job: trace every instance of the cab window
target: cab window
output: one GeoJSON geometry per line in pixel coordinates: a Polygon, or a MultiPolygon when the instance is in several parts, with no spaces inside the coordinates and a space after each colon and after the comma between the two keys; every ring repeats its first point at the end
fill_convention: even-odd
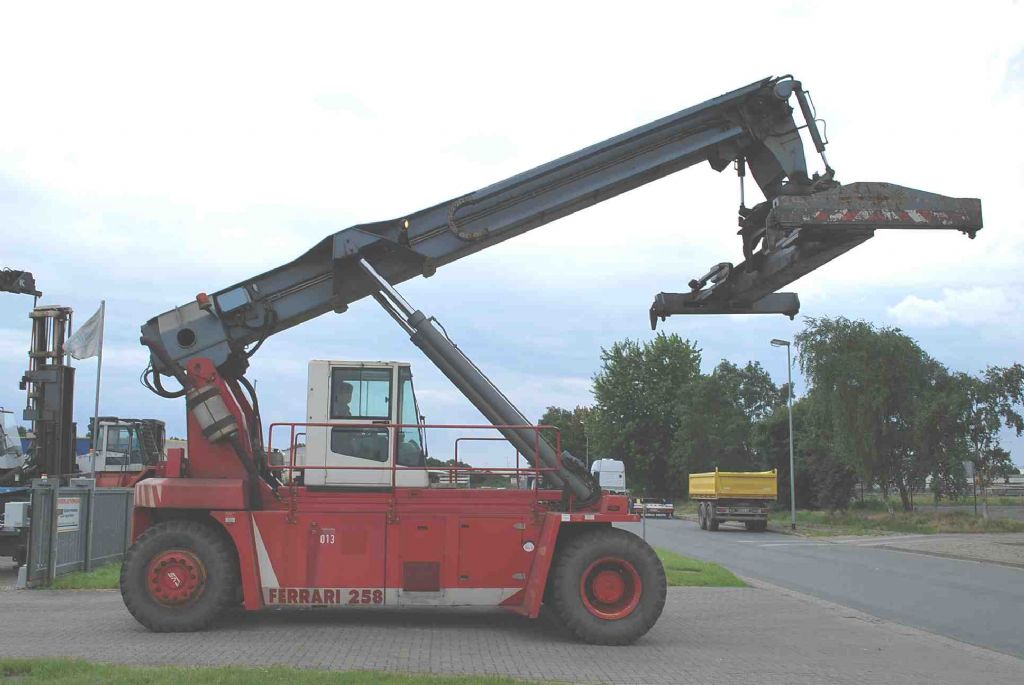
{"type": "Polygon", "coordinates": [[[402,424],[416,424],[403,427],[398,432],[400,441],[399,443],[397,464],[404,466],[425,466],[426,462],[423,447],[423,439],[413,386],[411,370],[402,366],[399,370],[400,396],[400,410],[398,422],[402,424]]]}
{"type": "Polygon", "coordinates": [[[332,427],[331,432],[331,452],[360,459],[383,463],[389,460],[389,453],[388,428],[358,428],[332,427]]]}
{"type": "Polygon", "coordinates": [[[137,463],[141,461],[141,447],[137,432],[130,427],[122,426],[107,426],[106,430],[107,434],[106,442],[107,464],[123,465],[131,463],[137,463]]]}
{"type": "Polygon", "coordinates": [[[341,419],[390,420],[390,410],[392,393],[391,370],[384,368],[333,368],[331,378],[330,420],[341,419]]]}

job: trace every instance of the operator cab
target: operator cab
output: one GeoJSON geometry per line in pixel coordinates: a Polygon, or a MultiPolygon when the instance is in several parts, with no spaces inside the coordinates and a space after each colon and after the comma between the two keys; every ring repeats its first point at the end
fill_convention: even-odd
{"type": "Polygon", "coordinates": [[[77,457],[79,472],[87,474],[96,474],[112,472],[136,473],[162,460],[165,441],[165,424],[161,421],[150,419],[121,419],[114,417],[99,417],[97,434],[89,453],[77,457]]]}
{"type": "Polygon", "coordinates": [[[426,464],[422,423],[414,392],[410,364],[403,362],[363,362],[314,360],[309,363],[308,376],[307,420],[310,424],[331,423],[329,427],[305,427],[305,448],[296,450],[296,464],[329,467],[324,469],[306,469],[304,479],[306,486],[367,487],[390,487],[392,483],[392,465],[396,461],[395,485],[402,487],[428,487],[428,473],[423,468],[426,464]],[[393,424],[408,424],[399,428],[393,424]]]}
{"type": "Polygon", "coordinates": [[[14,421],[14,414],[0,406],[0,471],[6,471],[12,469],[19,468],[24,464],[25,456],[22,450],[20,436],[17,426],[14,421]]]}

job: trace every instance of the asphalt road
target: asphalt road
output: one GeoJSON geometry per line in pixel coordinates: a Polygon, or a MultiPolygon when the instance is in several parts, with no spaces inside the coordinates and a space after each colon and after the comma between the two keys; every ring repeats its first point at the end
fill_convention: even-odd
{"type": "MultiPolygon", "coordinates": [[[[645,536],[652,545],[664,547],[682,554],[719,563],[739,574],[805,593],[882,618],[1024,658],[1024,569],[955,559],[948,559],[868,546],[853,541],[836,542],[771,533],[751,533],[727,523],[716,533],[700,530],[694,521],[647,519],[645,536]]],[[[624,526],[640,534],[641,524],[624,526]]],[[[771,617],[758,617],[769,626],[771,617]]]]}

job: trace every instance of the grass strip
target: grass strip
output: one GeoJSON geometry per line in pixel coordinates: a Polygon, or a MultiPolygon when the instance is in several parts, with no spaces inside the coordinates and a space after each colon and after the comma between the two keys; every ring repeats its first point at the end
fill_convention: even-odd
{"type": "Polygon", "coordinates": [[[112,563],[88,572],[81,571],[57,577],[51,585],[41,589],[72,590],[118,589],[121,567],[121,563],[112,563]]]}
{"type": "Polygon", "coordinates": [[[103,664],[71,659],[0,659],[0,683],[63,685],[87,685],[113,683],[129,685],[176,685],[182,683],[193,685],[255,685],[285,683],[292,685],[379,685],[518,685],[529,681],[483,675],[463,676],[424,675],[363,671],[321,671],[277,666],[266,668],[236,667],[130,666],[103,664]]]}
{"type": "MultiPolygon", "coordinates": [[[[1024,521],[991,517],[986,519],[966,511],[922,511],[908,512],[896,511],[891,515],[885,511],[860,511],[852,509],[845,512],[797,511],[797,522],[798,532],[814,536],[857,535],[876,535],[888,533],[930,534],[949,533],[1024,533],[1024,521]]],[[[770,517],[775,524],[780,525],[789,521],[788,513],[778,513],[770,517]]]]}
{"type": "Polygon", "coordinates": [[[669,586],[729,587],[748,587],[745,583],[724,567],[714,563],[683,556],[662,548],[654,549],[664,565],[669,586]]]}
{"type": "MultiPolygon", "coordinates": [[[[898,498],[889,504],[897,509],[890,515],[884,502],[876,497],[871,497],[862,502],[855,502],[845,511],[834,512],[810,510],[797,510],[798,533],[815,536],[864,535],[883,535],[888,533],[928,534],[951,533],[1024,533],[1024,521],[991,516],[987,519],[973,514],[973,510],[954,510],[941,505],[937,508],[919,501],[917,510],[913,512],[901,512],[898,498]]],[[[788,528],[790,513],[788,509],[772,511],[769,519],[770,525],[777,528],[788,528]]],[[[697,502],[692,500],[679,500],[675,506],[677,515],[696,516],[697,502]]],[[[978,507],[980,514],[982,507],[980,501],[978,507]]]]}

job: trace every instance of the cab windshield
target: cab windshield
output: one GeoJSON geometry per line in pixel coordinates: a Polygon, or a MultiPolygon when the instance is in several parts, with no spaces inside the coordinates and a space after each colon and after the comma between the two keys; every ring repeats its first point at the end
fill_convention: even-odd
{"type": "Polygon", "coordinates": [[[421,467],[426,464],[422,426],[420,424],[420,417],[413,387],[411,370],[407,367],[400,367],[399,372],[400,398],[400,410],[398,418],[399,424],[414,424],[398,429],[399,441],[397,463],[402,466],[421,467]]]}

